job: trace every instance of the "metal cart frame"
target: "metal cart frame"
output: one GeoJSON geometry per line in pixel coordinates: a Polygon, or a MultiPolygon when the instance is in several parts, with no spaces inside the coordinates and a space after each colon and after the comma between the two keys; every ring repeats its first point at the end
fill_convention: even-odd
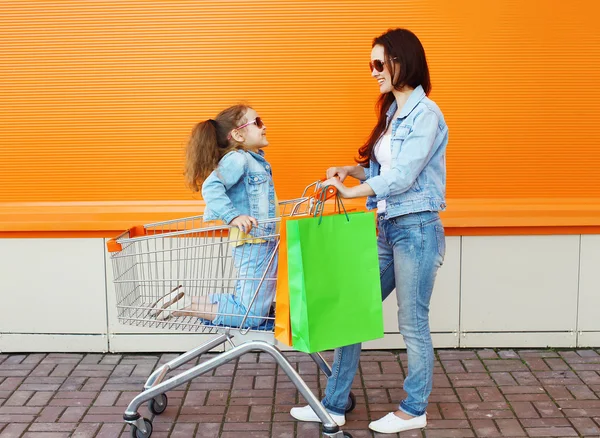
{"type": "MultiPolygon", "coordinates": [[[[201,215],[186,218],[149,224],[132,228],[107,243],[113,263],[119,320],[126,324],[150,327],[156,326],[170,329],[208,333],[217,333],[216,337],[162,365],[151,374],[144,385],[144,390],[130,402],[123,416],[124,420],[131,425],[131,436],[135,438],[149,438],[152,433],[152,420],[142,417],[138,411],[141,405],[148,402],[148,408],[153,415],[160,415],[167,409],[168,401],[166,393],[247,353],[262,352],[269,354],[281,368],[321,420],[323,437],[335,438],[352,437],[349,433],[343,432],[293,367],[275,345],[261,340],[250,340],[235,346],[232,331],[238,330],[244,336],[248,331],[271,332],[273,328],[246,328],[208,325],[197,318],[189,317],[183,321],[156,321],[150,315],[148,304],[139,301],[149,287],[153,287],[154,294],[159,290],[172,292],[178,288],[179,278],[174,281],[164,272],[175,264],[178,268],[191,260],[189,251],[182,257],[180,252],[191,247],[172,246],[183,239],[194,243],[196,251],[204,245],[211,245],[208,258],[217,250],[220,257],[225,257],[230,244],[227,237],[231,226],[206,224],[201,215]],[[167,374],[194,359],[223,344],[227,344],[232,347],[210,359],[167,379],[167,374]],[[177,251],[177,257],[171,255],[169,251],[177,251]],[[199,244],[200,239],[207,243],[199,244]]],[[[282,216],[306,216],[324,210],[325,200],[335,195],[335,188],[322,188],[318,182],[307,186],[300,198],[281,202],[282,216]]],[[[325,375],[330,377],[331,369],[320,353],[312,353],[311,357],[325,375]]],[[[260,237],[277,240],[274,251],[279,249],[279,233],[271,233],[260,237]]],[[[354,395],[350,394],[346,412],[353,410],[356,404],[354,395]]],[[[263,282],[276,280],[262,277],[252,300],[254,301],[263,282]]],[[[265,226],[281,219],[269,219],[258,223],[265,226]]],[[[210,272],[226,272],[225,263],[221,263],[221,268],[210,272]]],[[[249,317],[247,313],[242,323],[249,317]]]]}

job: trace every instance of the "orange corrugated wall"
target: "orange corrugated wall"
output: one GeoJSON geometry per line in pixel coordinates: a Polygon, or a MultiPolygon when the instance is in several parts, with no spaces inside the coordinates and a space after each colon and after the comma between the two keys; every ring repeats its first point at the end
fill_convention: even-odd
{"type": "Polygon", "coordinates": [[[266,122],[271,143],[268,149],[280,198],[295,197],[306,183],[321,177],[327,165],[349,164],[373,125],[377,86],[367,69],[372,38],[390,27],[404,26],[416,32],[426,47],[433,80],[433,97],[444,111],[451,132],[448,153],[448,194],[449,198],[570,197],[600,197],[600,7],[597,1],[481,0],[339,1],[4,1],[0,5],[0,201],[181,200],[193,198],[182,179],[183,147],[193,124],[240,100],[252,103],[266,122]]]}

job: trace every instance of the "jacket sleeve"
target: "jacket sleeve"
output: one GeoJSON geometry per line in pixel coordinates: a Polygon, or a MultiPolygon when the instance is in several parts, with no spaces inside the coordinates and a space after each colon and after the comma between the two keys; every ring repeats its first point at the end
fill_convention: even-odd
{"type": "Polygon", "coordinates": [[[223,157],[219,163],[218,167],[212,172],[202,185],[202,196],[206,204],[206,208],[226,223],[228,224],[234,219],[241,214],[233,204],[227,193],[228,190],[242,179],[246,171],[247,162],[243,154],[236,152],[231,152],[223,157]]]}
{"type": "Polygon", "coordinates": [[[427,109],[415,117],[412,131],[405,137],[400,153],[393,162],[390,170],[383,175],[378,175],[364,181],[373,189],[377,201],[384,200],[391,196],[400,194],[406,191],[415,183],[416,179],[435,153],[435,140],[437,135],[439,120],[438,114],[427,109]]]}

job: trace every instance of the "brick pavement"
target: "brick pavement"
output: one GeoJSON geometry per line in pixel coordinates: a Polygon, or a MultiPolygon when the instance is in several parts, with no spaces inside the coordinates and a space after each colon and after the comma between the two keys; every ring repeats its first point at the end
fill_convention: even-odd
{"type": "MultiPolygon", "coordinates": [[[[428,411],[429,425],[424,431],[402,433],[401,437],[449,438],[460,437],[600,437],[600,350],[486,350],[438,350],[433,393],[428,411]]],[[[0,354],[0,438],[110,438],[130,436],[129,427],[122,422],[122,412],[156,366],[173,358],[175,354],[125,355],[113,354],[0,354]]],[[[267,354],[249,354],[168,394],[169,404],[166,412],[154,418],[154,438],[320,437],[318,424],[292,422],[288,412],[294,404],[302,403],[295,388],[267,354]]],[[[367,423],[392,410],[403,395],[402,384],[406,369],[405,352],[364,351],[362,355],[360,373],[353,384],[358,406],[348,417],[344,429],[356,438],[391,436],[370,433],[367,423]]],[[[287,356],[316,394],[324,387],[325,380],[308,355],[287,352],[287,356]]],[[[139,412],[148,417],[147,407],[139,412]]]]}

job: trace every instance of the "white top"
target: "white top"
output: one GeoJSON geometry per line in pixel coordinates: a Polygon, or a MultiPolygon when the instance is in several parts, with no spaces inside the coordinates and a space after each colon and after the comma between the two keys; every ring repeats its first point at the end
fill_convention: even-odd
{"type": "MultiPolygon", "coordinates": [[[[374,152],[375,158],[380,165],[380,176],[390,171],[392,158],[391,155],[391,133],[382,136],[375,146],[375,150],[374,152]]],[[[377,202],[377,213],[380,214],[386,211],[386,200],[382,200],[377,202]]]]}

